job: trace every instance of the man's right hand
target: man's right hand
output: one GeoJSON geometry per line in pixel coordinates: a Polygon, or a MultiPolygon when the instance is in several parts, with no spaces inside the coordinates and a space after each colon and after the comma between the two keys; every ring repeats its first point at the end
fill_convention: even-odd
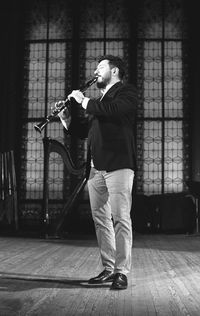
{"type": "Polygon", "coordinates": [[[57,114],[60,118],[64,120],[69,118],[70,114],[68,109],[66,108],[64,108],[64,109],[60,111],[58,110],[64,106],[64,102],[66,101],[60,101],[56,102],[54,106],[51,107],[51,111],[56,113],[57,112],[59,113],[57,114]]]}
{"type": "Polygon", "coordinates": [[[63,109],[60,113],[59,111],[58,116],[61,118],[59,119],[65,120],[69,118],[70,116],[69,112],[67,108],[63,109]]]}

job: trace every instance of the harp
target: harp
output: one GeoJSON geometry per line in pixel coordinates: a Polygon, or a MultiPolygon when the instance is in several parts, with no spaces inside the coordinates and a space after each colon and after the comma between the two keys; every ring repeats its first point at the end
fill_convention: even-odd
{"type": "Polygon", "coordinates": [[[72,209],[80,194],[84,188],[87,182],[88,177],[87,162],[84,163],[78,167],[75,166],[68,150],[65,146],[58,141],[54,139],[47,137],[43,137],[44,157],[44,172],[43,195],[43,202],[42,217],[43,235],[48,238],[49,232],[49,223],[50,225],[49,218],[49,161],[51,152],[56,152],[61,156],[65,166],[70,174],[76,175],[80,175],[80,179],[64,206],[60,215],[56,220],[54,228],[53,236],[58,237],[66,217],[72,209]]]}

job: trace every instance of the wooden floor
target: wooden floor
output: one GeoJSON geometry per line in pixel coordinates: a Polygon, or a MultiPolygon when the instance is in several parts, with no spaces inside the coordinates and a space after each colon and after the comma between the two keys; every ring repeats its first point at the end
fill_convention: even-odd
{"type": "Polygon", "coordinates": [[[101,269],[96,241],[95,237],[56,239],[48,239],[0,237],[0,316],[21,315],[45,316],[100,315],[139,316],[152,315],[179,315],[200,315],[200,236],[172,235],[136,235],[134,241],[132,264],[132,269],[129,279],[129,286],[127,290],[119,291],[111,291],[108,284],[94,286],[87,284],[87,279],[99,273],[101,269]]]}

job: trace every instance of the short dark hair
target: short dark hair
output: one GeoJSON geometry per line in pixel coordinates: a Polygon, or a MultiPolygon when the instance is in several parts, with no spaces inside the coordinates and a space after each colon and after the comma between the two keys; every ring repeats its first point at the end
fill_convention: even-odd
{"type": "Polygon", "coordinates": [[[122,79],[123,79],[123,78],[125,74],[125,68],[123,60],[119,57],[118,56],[108,55],[104,55],[99,58],[98,63],[99,63],[103,60],[108,60],[110,65],[111,65],[118,68],[119,70],[119,78],[122,79]]]}

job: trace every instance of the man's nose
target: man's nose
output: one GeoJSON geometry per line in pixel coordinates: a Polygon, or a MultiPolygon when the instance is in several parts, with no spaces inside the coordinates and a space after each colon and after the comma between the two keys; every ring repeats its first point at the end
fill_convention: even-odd
{"type": "Polygon", "coordinates": [[[98,75],[98,71],[97,68],[94,72],[94,75],[98,75]]]}

